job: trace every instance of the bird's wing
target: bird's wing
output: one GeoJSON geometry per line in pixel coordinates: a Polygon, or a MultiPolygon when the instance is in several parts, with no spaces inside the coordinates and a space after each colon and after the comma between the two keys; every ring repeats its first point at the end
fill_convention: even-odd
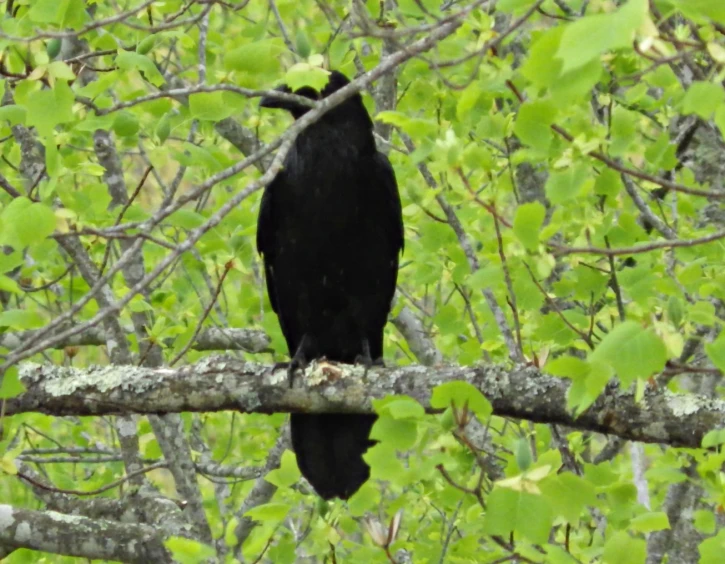
{"type": "Polygon", "coordinates": [[[387,204],[380,210],[382,215],[381,220],[383,227],[387,232],[397,252],[402,252],[404,248],[404,231],[401,202],[395,174],[391,164],[387,156],[377,151],[374,158],[374,168],[373,172],[376,182],[380,184],[385,193],[387,204]]]}
{"type": "Polygon", "coordinates": [[[277,312],[276,293],[274,271],[273,267],[276,242],[275,243],[276,224],[273,206],[273,194],[275,187],[280,185],[284,180],[284,171],[282,170],[265,189],[261,201],[258,219],[256,243],[258,252],[263,255],[263,260],[265,268],[265,275],[269,299],[274,312],[277,312]]]}

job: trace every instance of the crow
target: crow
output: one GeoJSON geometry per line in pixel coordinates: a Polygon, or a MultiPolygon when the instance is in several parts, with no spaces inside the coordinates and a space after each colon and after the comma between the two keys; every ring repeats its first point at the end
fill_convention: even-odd
{"type": "MultiPolygon", "coordinates": [[[[394,171],[387,157],[376,150],[371,119],[359,93],[330,110],[299,135],[284,162],[283,168],[265,189],[260,206],[257,231],[257,248],[264,260],[268,297],[279,321],[292,360],[289,365],[290,383],[296,369],[315,359],[370,365],[382,363],[384,329],[396,286],[399,258],[404,246],[401,203],[394,171]]],[[[291,414],[292,444],[301,472],[323,499],[348,499],[369,478],[370,470],[362,456],[373,443],[369,437],[376,415],[332,414],[291,414]]],[[[318,101],[350,83],[345,74],[331,70],[327,85],[319,92],[307,86],[294,93],[318,101]]],[[[260,107],[285,109],[297,120],[311,109],[301,104],[286,102],[270,96],[261,98],[260,107]]],[[[280,86],[277,91],[291,93],[290,87],[280,86]]]]}

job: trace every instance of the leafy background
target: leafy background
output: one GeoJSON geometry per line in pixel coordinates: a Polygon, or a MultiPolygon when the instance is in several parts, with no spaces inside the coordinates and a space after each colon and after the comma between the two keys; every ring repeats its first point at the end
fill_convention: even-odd
{"type": "MultiPolygon", "coordinates": [[[[725,309],[723,179],[725,8],[706,0],[564,1],[505,0],[477,7],[450,37],[396,69],[394,84],[384,79],[363,96],[396,172],[404,207],[406,242],[393,318],[412,311],[444,363],[531,363],[572,382],[569,409],[584,411],[613,379],[643,395],[647,386],[718,396],[725,357],[720,329],[725,309]]],[[[292,119],[277,112],[259,111],[256,98],[220,85],[267,90],[286,77],[305,82],[320,76],[311,67],[321,64],[353,76],[438,26],[467,3],[429,1],[365,2],[103,2],[38,0],[11,2],[1,24],[2,71],[0,233],[0,288],[3,306],[0,329],[9,333],[42,328],[72,307],[91,287],[61,241],[77,240],[97,270],[106,271],[160,209],[208,181],[209,189],[158,223],[143,246],[143,262],[149,272],[200,227],[204,235],[117,315],[122,326],[133,326],[135,314],[146,318],[147,340],[130,337],[133,364],[142,363],[150,343],[169,361],[194,362],[209,353],[187,349],[199,326],[261,328],[271,339],[267,352],[244,355],[264,363],[285,359],[285,345],[266,296],[254,239],[260,191],[249,196],[213,226],[209,219],[261,174],[269,159],[213,183],[213,178],[285,131],[292,119]],[[119,216],[97,131],[109,132],[130,201],[119,216]],[[207,91],[188,94],[199,83],[207,91]]],[[[719,562],[722,554],[723,455],[718,451],[624,444],[619,438],[494,417],[481,394],[463,387],[439,391],[441,407],[456,397],[459,409],[430,417],[411,399],[395,398],[376,406],[381,416],[369,458],[374,477],[347,503],[322,504],[303,483],[290,450],[265,480],[279,489],[247,515],[259,521],[235,557],[269,562],[330,561],[332,544],[339,560],[363,562],[658,562],[665,552],[671,562],[719,562]],[[391,546],[379,533],[404,508],[402,524],[391,546]],[[464,400],[479,417],[478,426],[459,408],[464,400]]],[[[116,429],[106,418],[58,418],[29,414],[2,420],[0,499],[17,507],[43,507],[16,473],[15,463],[30,464],[58,489],[92,491],[124,476],[116,429]]],[[[237,544],[235,514],[253,487],[287,417],[219,413],[182,417],[196,458],[250,471],[243,479],[200,473],[204,506],[220,554],[237,544]]],[[[32,361],[82,367],[112,361],[108,347],[68,347],[35,354],[32,361]]],[[[417,359],[405,335],[391,323],[386,330],[387,364],[413,364],[417,359]]],[[[141,456],[151,465],[163,456],[150,424],[142,417],[138,431],[141,456]]],[[[201,561],[211,553],[189,540],[173,539],[168,544],[181,562],[201,561]]],[[[9,398],[21,391],[15,367],[6,362],[0,395],[9,398]]],[[[166,495],[175,496],[173,478],[159,468],[148,476],[166,495]]],[[[7,562],[66,560],[20,549],[7,562]]],[[[80,324],[103,309],[92,299],[72,317],[80,324]]],[[[129,290],[128,279],[116,274],[107,287],[120,298],[129,290]]],[[[714,431],[703,446],[718,447],[724,436],[714,431]]],[[[118,488],[99,495],[118,497],[118,488]]]]}

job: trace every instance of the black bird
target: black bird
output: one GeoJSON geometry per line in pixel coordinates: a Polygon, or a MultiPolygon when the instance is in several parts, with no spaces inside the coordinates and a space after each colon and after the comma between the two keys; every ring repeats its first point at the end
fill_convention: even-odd
{"type": "MultiPolygon", "coordinates": [[[[382,363],[384,330],[396,285],[399,255],[403,248],[403,225],[400,199],[393,169],[387,157],[376,150],[372,122],[359,93],[334,108],[300,134],[286,157],[283,168],[263,193],[258,222],[257,247],[264,260],[269,300],[279,320],[291,357],[290,376],[309,361],[322,358],[343,363],[382,363]]],[[[292,443],[301,472],[322,498],[349,498],[369,477],[369,467],[361,457],[372,443],[369,438],[375,415],[333,414],[291,414],[292,443]]],[[[332,70],[327,84],[320,92],[306,86],[294,93],[318,101],[350,83],[342,73],[332,70]]],[[[311,108],[265,96],[259,106],[288,110],[296,120],[311,108]]],[[[284,85],[276,90],[290,94],[291,90],[284,85]]]]}

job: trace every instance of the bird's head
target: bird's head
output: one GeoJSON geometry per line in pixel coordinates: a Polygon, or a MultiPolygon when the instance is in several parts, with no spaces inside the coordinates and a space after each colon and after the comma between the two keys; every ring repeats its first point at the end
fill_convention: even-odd
{"type": "MultiPolygon", "coordinates": [[[[318,91],[311,87],[306,86],[293,92],[288,85],[283,85],[274,89],[278,92],[289,94],[292,93],[315,101],[323,99],[350,83],[349,79],[343,74],[338,71],[331,71],[329,75],[328,82],[322,90],[318,91]]],[[[263,96],[260,101],[260,107],[269,108],[275,108],[287,110],[297,119],[311,109],[311,108],[298,103],[284,100],[270,96],[263,96]]]]}

